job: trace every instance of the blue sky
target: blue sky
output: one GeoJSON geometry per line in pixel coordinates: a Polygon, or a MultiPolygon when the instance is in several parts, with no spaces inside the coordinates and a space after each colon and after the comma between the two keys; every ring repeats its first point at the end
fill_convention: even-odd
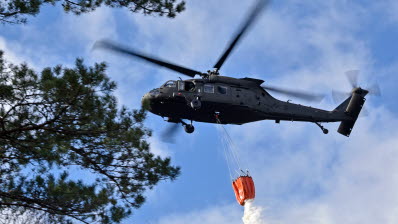
{"type": "MultiPolygon", "coordinates": [[[[342,0],[322,1],[287,0],[282,2],[274,1],[240,43],[221,70],[222,75],[260,78],[272,85],[329,93],[334,89],[345,91],[351,90],[343,72],[353,69],[361,70],[360,84],[365,87],[377,80],[382,90],[382,97],[369,97],[365,105],[370,114],[358,120],[350,137],[346,138],[336,132],[338,124],[325,124],[330,132],[325,136],[315,124],[284,122],[278,124],[268,121],[226,127],[235,141],[239,154],[250,170],[256,185],[256,205],[261,208],[265,223],[398,223],[398,136],[397,77],[398,2],[392,0],[355,2],[342,0]]],[[[187,1],[187,10],[173,19],[162,18],[129,13],[125,10],[101,8],[92,13],[79,16],[62,13],[60,7],[44,7],[37,17],[29,17],[27,25],[0,25],[0,48],[4,50],[7,58],[16,63],[24,61],[37,69],[60,64],[72,66],[76,57],[83,57],[88,64],[105,61],[109,63],[108,75],[118,83],[116,94],[120,103],[133,108],[139,107],[141,96],[170,79],[178,79],[178,74],[131,59],[98,51],[92,52],[91,48],[95,41],[104,38],[114,40],[140,50],[201,71],[211,69],[254,1],[187,1]]],[[[243,208],[236,203],[231,186],[228,170],[223,155],[221,142],[215,125],[195,123],[196,131],[191,136],[180,130],[176,144],[164,144],[159,139],[159,134],[166,124],[160,117],[150,114],[145,124],[154,131],[154,137],[150,139],[155,154],[172,157],[173,164],[181,166],[182,170],[181,176],[174,182],[163,182],[146,193],[147,201],[135,214],[123,223],[242,223],[243,208]]],[[[312,106],[328,109],[337,107],[328,96],[320,103],[312,106]]],[[[285,101],[289,98],[274,95],[285,101]]]]}

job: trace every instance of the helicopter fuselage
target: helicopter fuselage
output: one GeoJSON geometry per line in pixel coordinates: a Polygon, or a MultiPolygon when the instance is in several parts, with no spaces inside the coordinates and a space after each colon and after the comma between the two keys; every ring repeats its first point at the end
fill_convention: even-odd
{"type": "Polygon", "coordinates": [[[144,108],[153,113],[160,116],[169,118],[171,122],[183,119],[200,122],[230,124],[242,124],[262,120],[274,120],[278,123],[280,120],[295,121],[322,122],[334,122],[352,119],[345,114],[334,111],[329,111],[278,100],[273,97],[260,86],[263,80],[248,78],[238,79],[222,76],[209,76],[209,78],[203,79],[197,79],[181,80],[175,81],[171,80],[167,82],[159,88],[153,90],[143,96],[142,103],[144,108]],[[217,113],[219,120],[215,116],[217,113]]]}

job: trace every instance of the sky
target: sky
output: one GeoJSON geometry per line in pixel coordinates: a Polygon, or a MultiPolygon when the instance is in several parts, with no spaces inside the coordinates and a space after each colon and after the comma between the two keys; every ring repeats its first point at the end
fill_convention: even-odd
{"type": "MultiPolygon", "coordinates": [[[[344,74],[347,70],[358,69],[362,72],[358,83],[365,88],[377,81],[382,91],[382,97],[368,96],[365,105],[369,115],[359,118],[349,139],[337,133],[338,123],[324,124],[330,130],[327,136],[313,123],[261,121],[238,126],[229,124],[225,127],[233,140],[244,167],[249,169],[256,185],[256,197],[253,203],[260,209],[265,223],[286,224],[291,223],[320,224],[343,223],[398,223],[398,107],[396,103],[398,76],[398,44],[398,2],[393,0],[375,1],[318,0],[312,1],[287,0],[272,2],[260,18],[235,49],[221,69],[220,74],[238,78],[249,77],[264,79],[266,84],[329,94],[322,102],[308,105],[330,110],[339,105],[331,99],[331,90],[350,91],[350,86],[344,74]]],[[[116,95],[120,104],[133,108],[139,108],[142,95],[170,79],[178,79],[179,75],[168,70],[152,66],[130,58],[125,58],[102,51],[91,51],[94,42],[101,39],[113,40],[139,50],[200,71],[211,69],[255,1],[202,0],[198,1],[187,1],[186,10],[173,19],[131,13],[121,9],[100,8],[94,12],[78,16],[63,13],[59,5],[43,7],[40,14],[35,17],[28,17],[27,25],[0,25],[0,49],[4,50],[6,59],[15,63],[25,62],[37,70],[59,64],[72,67],[77,56],[83,58],[87,64],[104,61],[109,64],[108,75],[119,84],[116,95]]],[[[181,130],[174,145],[160,141],[160,134],[167,124],[159,117],[149,113],[145,125],[154,131],[154,136],[150,139],[152,151],[160,156],[171,156],[173,164],[181,167],[181,175],[174,181],[162,182],[145,193],[147,202],[123,223],[165,224],[174,223],[242,223],[243,208],[236,202],[222,148],[221,138],[214,124],[195,123],[195,132],[189,135],[181,130]]],[[[286,101],[290,98],[274,94],[278,98],[286,101]]]]}

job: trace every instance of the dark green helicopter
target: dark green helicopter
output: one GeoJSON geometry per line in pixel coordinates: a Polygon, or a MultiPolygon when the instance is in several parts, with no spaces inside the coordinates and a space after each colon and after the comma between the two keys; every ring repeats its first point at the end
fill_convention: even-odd
{"type": "Polygon", "coordinates": [[[267,5],[268,1],[264,0],[258,0],[245,22],[214,66],[214,70],[204,73],[168,62],[113,43],[108,41],[98,41],[94,47],[104,48],[122,54],[138,58],[159,66],[167,68],[192,78],[187,80],[172,80],[168,81],[160,87],[152,90],[143,96],[142,101],[143,108],[162,117],[166,117],[167,121],[183,125],[187,134],[195,131],[191,121],[226,124],[241,124],[263,120],[275,120],[276,124],[282,120],[311,122],[317,124],[326,135],[329,131],[322,126],[320,122],[341,122],[338,132],[345,136],[349,136],[353,127],[364,104],[366,95],[370,92],[378,94],[378,87],[374,86],[373,91],[360,88],[357,84],[357,71],[351,71],[347,73],[353,88],[344,101],[332,111],[324,110],[277,100],[266,91],[271,91],[311,101],[320,101],[324,95],[303,92],[262,85],[264,81],[259,79],[249,78],[236,78],[219,75],[219,70],[238,42],[259,15],[262,9],[267,5]],[[182,120],[191,120],[190,125],[182,120]],[[194,78],[197,74],[200,78],[194,78]]]}

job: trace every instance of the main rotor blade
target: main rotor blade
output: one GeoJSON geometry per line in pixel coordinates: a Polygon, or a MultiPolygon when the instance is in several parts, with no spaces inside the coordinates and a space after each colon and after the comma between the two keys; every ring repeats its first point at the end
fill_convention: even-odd
{"type": "Polygon", "coordinates": [[[266,6],[269,1],[270,0],[257,0],[257,3],[247,18],[245,22],[238,32],[233,40],[226,49],[224,53],[219,59],[217,63],[214,66],[215,69],[219,70],[233,49],[238,42],[241,37],[253,23],[256,19],[260,13],[262,9],[266,6]]]}
{"type": "Polygon", "coordinates": [[[346,72],[346,75],[352,87],[353,88],[357,88],[358,86],[358,82],[359,70],[351,70],[346,72]]]}
{"type": "Polygon", "coordinates": [[[193,77],[197,74],[202,74],[201,72],[197,71],[167,62],[161,59],[156,58],[136,51],[113,43],[108,41],[98,41],[94,44],[93,49],[100,48],[101,48],[113,51],[118,53],[136,57],[144,60],[151,63],[155,64],[159,66],[164,67],[169,69],[191,77],[193,77]]]}
{"type": "Polygon", "coordinates": [[[277,87],[269,86],[260,86],[263,88],[270,91],[290,96],[308,101],[317,102],[319,102],[326,96],[322,94],[310,93],[306,92],[297,90],[290,90],[277,87]]]}
{"type": "Polygon", "coordinates": [[[175,143],[175,136],[177,133],[179,129],[179,127],[178,123],[172,123],[168,125],[168,126],[164,131],[163,129],[161,136],[161,140],[168,143],[175,143]]]}

